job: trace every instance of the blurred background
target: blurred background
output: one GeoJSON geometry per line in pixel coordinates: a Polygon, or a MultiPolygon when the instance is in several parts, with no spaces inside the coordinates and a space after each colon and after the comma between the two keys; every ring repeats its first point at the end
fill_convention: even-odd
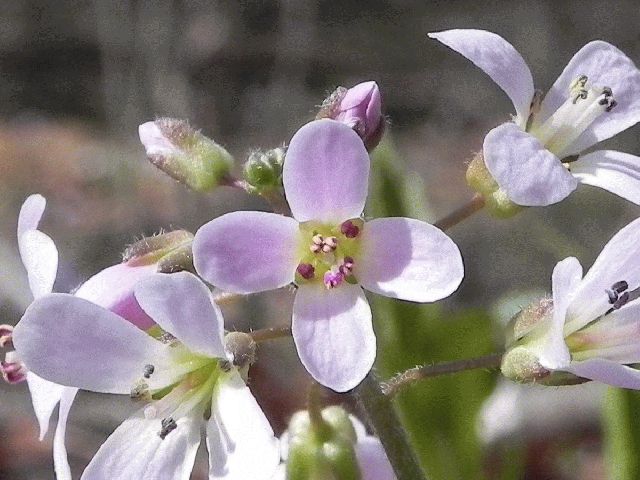
{"type": "MultiPolygon", "coordinates": [[[[586,42],[599,38],[615,44],[636,62],[640,62],[640,5],[637,0],[564,2],[287,0],[260,1],[184,0],[149,2],[130,0],[4,0],[0,14],[0,323],[15,323],[31,300],[14,233],[19,209],[27,194],[39,192],[49,200],[42,228],[56,241],[61,257],[57,291],[70,291],[103,267],[117,263],[126,244],[166,227],[194,230],[213,217],[238,208],[268,209],[261,201],[223,187],[207,197],[188,191],[149,165],[137,137],[137,125],[161,115],[184,118],[233,152],[240,165],[252,148],[277,146],[288,141],[297,128],[314,117],[317,104],[338,85],[349,87],[366,80],[377,80],[391,125],[374,165],[370,214],[412,214],[433,222],[472,196],[463,178],[466,166],[488,130],[509,118],[511,103],[492,81],[465,59],[425,36],[428,32],[452,28],[483,28],[507,38],[529,63],[538,89],[547,90],[572,55],[586,42]]],[[[400,395],[398,405],[427,473],[434,479],[500,478],[562,479],[640,478],[633,453],[640,447],[640,430],[632,429],[636,396],[590,385],[568,389],[544,389],[497,384],[495,372],[475,371],[429,382],[400,395]]],[[[464,255],[467,273],[459,293],[433,307],[375,300],[380,374],[384,377],[416,364],[481,355],[501,348],[500,325],[533,295],[549,291],[551,270],[557,261],[572,254],[589,266],[605,242],[621,227],[638,216],[640,209],[607,193],[584,186],[559,205],[525,211],[509,221],[494,220],[482,212],[449,231],[464,255]]],[[[40,444],[26,386],[0,386],[0,479],[52,479],[51,434],[40,444]]],[[[294,411],[303,407],[307,376],[300,367],[291,340],[278,340],[262,347],[250,384],[279,434],[294,411]]],[[[81,393],[72,412],[67,441],[72,469],[78,476],[102,442],[133,407],[128,400],[81,393]]],[[[252,296],[224,308],[230,331],[289,323],[292,292],[282,291],[252,296]]],[[[610,148],[640,154],[638,126],[606,142],[610,148]]],[[[200,456],[192,478],[206,478],[206,457],[200,456]]]]}

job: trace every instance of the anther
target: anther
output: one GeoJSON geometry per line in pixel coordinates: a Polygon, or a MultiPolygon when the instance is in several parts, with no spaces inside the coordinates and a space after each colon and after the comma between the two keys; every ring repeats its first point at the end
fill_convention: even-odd
{"type": "Polygon", "coordinates": [[[328,253],[336,250],[338,243],[336,237],[327,237],[324,241],[323,245],[322,246],[322,250],[324,253],[328,253]]]}
{"type": "Polygon", "coordinates": [[[303,263],[299,264],[296,270],[299,275],[303,278],[307,280],[309,280],[313,278],[314,277],[315,269],[312,264],[306,263],[303,263]]]}
{"type": "Polygon", "coordinates": [[[141,381],[132,387],[130,393],[130,398],[134,400],[145,399],[150,399],[149,390],[149,385],[145,382],[141,381]]]}
{"type": "Polygon", "coordinates": [[[4,325],[0,325],[0,348],[6,348],[4,347],[11,348],[12,346],[12,338],[13,326],[9,325],[4,325]]]}
{"type": "Polygon", "coordinates": [[[163,440],[165,439],[167,435],[177,428],[177,424],[175,420],[173,418],[169,417],[164,419],[161,422],[161,429],[159,433],[160,438],[163,440]]]}
{"type": "Polygon", "coordinates": [[[354,261],[352,257],[345,257],[342,264],[340,265],[339,270],[345,277],[349,276],[352,273],[354,265],[354,261]]]}
{"type": "Polygon", "coordinates": [[[148,364],[144,366],[144,375],[143,373],[144,378],[149,379],[153,373],[154,373],[155,369],[154,365],[148,364]]]}
{"type": "Polygon", "coordinates": [[[324,274],[323,281],[327,289],[331,289],[336,287],[340,285],[344,279],[344,275],[339,271],[335,272],[330,270],[324,274]]]}
{"type": "Polygon", "coordinates": [[[318,253],[318,252],[322,251],[324,243],[324,238],[319,234],[315,234],[312,238],[312,242],[310,246],[310,250],[314,253],[318,253]]]}
{"type": "Polygon", "coordinates": [[[340,230],[343,235],[348,238],[353,238],[357,237],[361,229],[350,220],[341,223],[340,230]]]}
{"type": "Polygon", "coordinates": [[[606,112],[610,112],[611,110],[617,106],[617,101],[613,100],[611,100],[605,110],[606,112]]]}

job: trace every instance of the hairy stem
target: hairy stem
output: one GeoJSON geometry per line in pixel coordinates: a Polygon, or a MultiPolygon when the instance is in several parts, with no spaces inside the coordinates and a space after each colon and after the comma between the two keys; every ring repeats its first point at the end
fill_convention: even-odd
{"type": "Polygon", "coordinates": [[[291,327],[272,327],[263,329],[255,330],[249,333],[249,334],[256,343],[260,343],[265,341],[282,338],[289,337],[291,336],[291,327]]]}
{"type": "Polygon", "coordinates": [[[428,480],[421,467],[395,409],[391,397],[384,395],[381,389],[379,380],[373,370],[352,393],[361,408],[364,412],[368,421],[381,441],[398,480],[428,480]]]}
{"type": "Polygon", "coordinates": [[[437,376],[451,374],[472,369],[485,368],[495,368],[500,366],[502,354],[492,354],[486,356],[475,358],[454,361],[416,367],[405,371],[397,375],[391,379],[381,384],[382,393],[387,396],[392,397],[405,387],[421,380],[437,376]]]}
{"type": "Polygon", "coordinates": [[[456,225],[480,210],[484,207],[485,203],[484,197],[479,194],[475,194],[469,202],[452,212],[452,213],[437,221],[434,225],[444,231],[456,225]]]}

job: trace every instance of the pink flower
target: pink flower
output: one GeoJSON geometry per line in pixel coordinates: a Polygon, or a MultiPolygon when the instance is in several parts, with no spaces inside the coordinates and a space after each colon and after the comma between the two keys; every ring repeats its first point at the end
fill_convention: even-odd
{"type": "Polygon", "coordinates": [[[371,311],[361,286],[378,294],[419,302],[433,302],[449,295],[456,290],[463,277],[463,266],[459,250],[450,238],[437,228],[424,222],[406,218],[375,219],[365,223],[361,218],[367,194],[370,161],[362,141],[352,129],[336,121],[325,119],[306,124],[292,137],[282,172],[284,188],[294,218],[263,212],[233,212],[214,219],[199,229],[193,243],[194,265],[201,276],[218,287],[231,292],[246,294],[279,288],[295,282],[298,286],[293,309],[292,333],[302,363],[317,381],[337,391],[346,391],[356,386],[370,370],[376,355],[376,339],[372,328],[371,311]]]}

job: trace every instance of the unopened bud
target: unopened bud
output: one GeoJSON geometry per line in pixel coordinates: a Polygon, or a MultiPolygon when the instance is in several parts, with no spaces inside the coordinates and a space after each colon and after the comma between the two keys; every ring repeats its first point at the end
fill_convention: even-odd
{"type": "Polygon", "coordinates": [[[158,234],[150,237],[146,237],[134,243],[127,248],[123,255],[123,262],[129,266],[137,266],[157,264],[159,273],[171,273],[184,270],[193,271],[191,246],[193,238],[193,234],[184,230],[176,230],[171,232],[158,234]]]}
{"type": "Polygon", "coordinates": [[[225,349],[233,358],[233,364],[240,369],[248,367],[254,363],[256,359],[257,344],[249,334],[241,332],[231,332],[226,334],[224,339],[225,345],[225,349]]]}
{"type": "Polygon", "coordinates": [[[169,118],[160,118],[152,122],[148,122],[139,126],[139,137],[145,148],[148,159],[157,167],[178,181],[199,192],[209,192],[219,185],[229,173],[234,161],[232,156],[221,146],[191,127],[187,121],[169,118]]]}
{"type": "Polygon", "coordinates": [[[340,86],[328,97],[324,100],[316,117],[317,119],[330,118],[348,125],[361,137],[367,150],[371,151],[377,146],[381,139],[385,128],[385,123],[381,107],[382,102],[380,92],[376,82],[371,81],[361,83],[349,89],[340,86]]]}
{"type": "Polygon", "coordinates": [[[524,207],[516,204],[511,201],[504,190],[501,189],[487,168],[483,156],[482,152],[478,152],[469,164],[466,173],[466,179],[469,186],[484,197],[485,201],[485,208],[494,216],[500,218],[509,218],[520,212],[524,207]]]}
{"type": "Polygon", "coordinates": [[[250,154],[243,168],[244,178],[258,193],[277,189],[282,186],[282,170],[285,154],[285,148],[276,148],[265,151],[255,151],[250,154]]]}

